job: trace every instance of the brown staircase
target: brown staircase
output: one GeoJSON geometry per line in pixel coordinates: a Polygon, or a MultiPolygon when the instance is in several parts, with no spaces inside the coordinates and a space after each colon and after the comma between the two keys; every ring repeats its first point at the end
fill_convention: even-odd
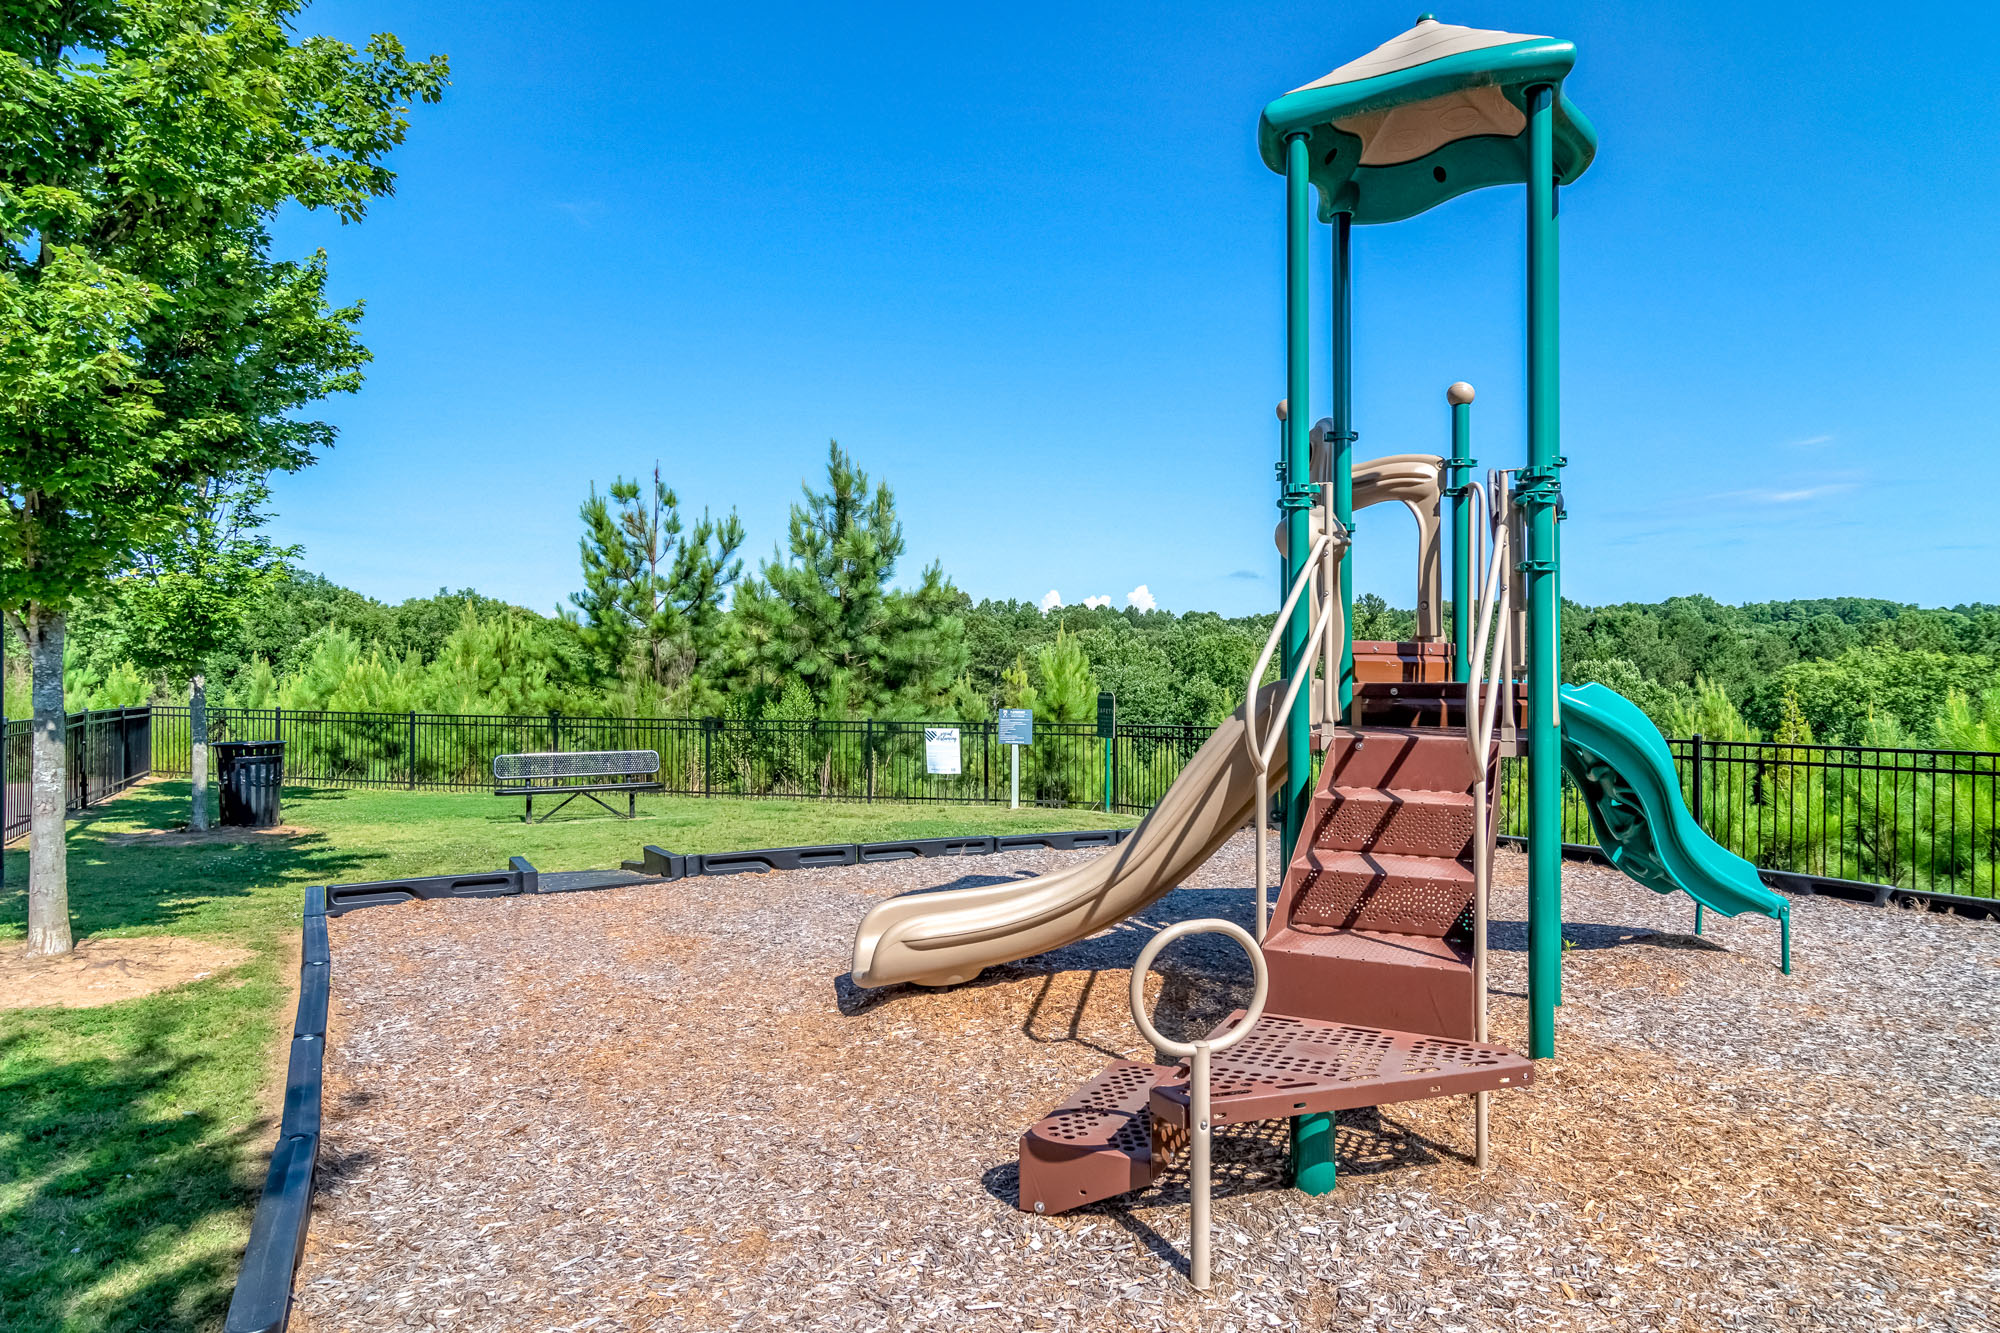
{"type": "MultiPolygon", "coordinates": [[[[1326,754],[1301,846],[1289,866],[1263,947],[1269,971],[1267,1010],[1249,1037],[1215,1057],[1211,1087],[1214,1123],[1273,1118],[1520,1086],[1532,1080],[1531,1062],[1502,1048],[1477,1044],[1470,922],[1473,893],[1473,790],[1476,775],[1463,730],[1428,727],[1324,728],[1315,741],[1326,754]]],[[[1141,1188],[1165,1169],[1186,1138],[1186,1068],[1118,1060],[1023,1135],[1020,1147],[1020,1208],[1056,1213],[1141,1188]]],[[[1489,813],[1495,766],[1489,754],[1489,813]]]]}
{"type": "Polygon", "coordinates": [[[1473,787],[1476,776],[1463,731],[1432,728],[1339,728],[1323,732],[1326,754],[1299,850],[1288,868],[1264,945],[1271,978],[1269,1008],[1278,1012],[1469,1040],[1476,1032],[1472,955],[1466,916],[1473,897],[1473,787]]]}

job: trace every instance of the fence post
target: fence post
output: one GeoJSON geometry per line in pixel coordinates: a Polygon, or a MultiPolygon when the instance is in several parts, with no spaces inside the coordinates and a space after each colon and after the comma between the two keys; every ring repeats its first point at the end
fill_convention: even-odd
{"type": "Polygon", "coordinates": [[[550,737],[550,752],[560,752],[560,711],[552,711],[549,715],[550,737]]]}
{"type": "Polygon", "coordinates": [[[1702,826],[1703,812],[1702,735],[1697,732],[1691,736],[1691,760],[1693,768],[1693,775],[1691,797],[1691,814],[1697,827],[1702,826]]]}
{"type": "Polygon", "coordinates": [[[866,801],[872,803],[874,797],[875,777],[874,751],[872,742],[873,732],[873,718],[864,721],[864,760],[866,779],[866,801]]]}
{"type": "Polygon", "coordinates": [[[706,797],[712,795],[712,738],[718,719],[711,717],[703,717],[701,726],[703,742],[702,779],[702,794],[706,797]]]}
{"type": "Polygon", "coordinates": [[[408,789],[414,790],[417,782],[416,738],[417,722],[417,713],[411,709],[408,718],[408,727],[406,752],[408,775],[408,789]]]}

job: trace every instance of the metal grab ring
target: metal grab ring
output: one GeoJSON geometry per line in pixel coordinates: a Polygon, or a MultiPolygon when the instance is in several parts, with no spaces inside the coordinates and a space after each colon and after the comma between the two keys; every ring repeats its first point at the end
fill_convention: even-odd
{"type": "Polygon", "coordinates": [[[1233,922],[1214,917],[1179,922],[1159,932],[1144,948],[1132,968],[1129,989],[1134,1022],[1143,1036],[1158,1049],[1180,1058],[1194,1055],[1199,1044],[1214,1053],[1228,1049],[1247,1035],[1263,1015],[1268,990],[1267,967],[1261,948],[1248,932],[1233,922]],[[1144,1005],[1144,981],[1158,953],[1169,944],[1185,936],[1204,933],[1224,934],[1243,946],[1252,963],[1254,976],[1253,994],[1243,1022],[1222,1037],[1200,1043],[1187,1043],[1168,1040],[1153,1027],[1144,1005]]]}

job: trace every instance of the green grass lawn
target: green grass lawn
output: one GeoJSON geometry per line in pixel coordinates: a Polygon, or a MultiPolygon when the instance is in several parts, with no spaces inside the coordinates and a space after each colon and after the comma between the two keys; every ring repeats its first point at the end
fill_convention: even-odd
{"type": "MultiPolygon", "coordinates": [[[[71,824],[69,857],[72,918],[77,937],[174,934],[251,950],[252,960],[211,977],[152,996],[87,1010],[33,1009],[0,1013],[0,1330],[159,1330],[220,1328],[271,1141],[299,932],[300,891],[305,885],[502,868],[513,854],[551,871],[614,867],[649,842],[683,853],[992,832],[1029,832],[1129,824],[1131,819],[1084,811],[646,797],[630,822],[575,803],[549,824],[523,825],[520,801],[486,795],[288,788],[283,818],[311,832],[284,842],[159,847],[119,836],[184,823],[188,785],[165,781],[136,788],[71,824]]],[[[0,946],[16,947],[25,935],[26,851],[6,850],[0,896],[0,946]]]]}

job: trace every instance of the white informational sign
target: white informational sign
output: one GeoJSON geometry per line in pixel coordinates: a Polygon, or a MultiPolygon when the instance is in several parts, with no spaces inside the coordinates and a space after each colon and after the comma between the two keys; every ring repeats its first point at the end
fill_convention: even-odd
{"type": "Polygon", "coordinates": [[[958,776],[961,772],[960,730],[955,727],[932,727],[925,730],[926,759],[927,771],[931,775],[958,776]]]}

